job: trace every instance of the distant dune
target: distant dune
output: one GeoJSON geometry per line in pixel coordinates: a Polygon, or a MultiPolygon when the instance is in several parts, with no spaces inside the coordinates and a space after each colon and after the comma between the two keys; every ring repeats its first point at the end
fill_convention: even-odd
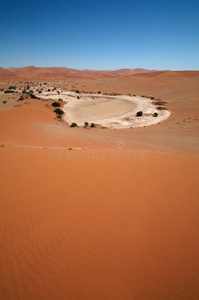
{"type": "Polygon", "coordinates": [[[13,70],[3,69],[5,68],[0,67],[0,81],[7,81],[14,80],[18,80],[18,77],[19,75],[17,71],[13,70]]]}
{"type": "Polygon", "coordinates": [[[107,70],[103,71],[95,70],[80,70],[62,67],[43,67],[27,66],[29,67],[17,68],[12,67],[11,69],[0,68],[0,81],[21,80],[64,80],[70,78],[83,78],[94,79],[107,78],[124,77],[142,73],[147,73],[156,72],[155,70],[137,69],[123,69],[111,71],[107,70]]]}
{"type": "Polygon", "coordinates": [[[166,76],[173,77],[197,77],[199,76],[199,71],[162,71],[142,69],[141,68],[133,69],[106,70],[80,70],[63,67],[43,67],[27,66],[29,67],[18,68],[14,68],[14,67],[7,69],[0,67],[0,81],[6,81],[4,82],[13,81],[62,81],[70,79],[96,79],[123,78],[134,76],[138,76],[156,77],[166,76]]]}

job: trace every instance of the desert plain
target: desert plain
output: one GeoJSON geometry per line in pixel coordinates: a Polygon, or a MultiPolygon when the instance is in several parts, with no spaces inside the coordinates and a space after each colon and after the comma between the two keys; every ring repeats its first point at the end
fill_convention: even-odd
{"type": "Polygon", "coordinates": [[[33,66],[14,70],[0,68],[0,146],[1,177],[0,218],[0,299],[62,299],[199,299],[199,184],[199,71],[153,71],[141,70],[93,71],[85,70],[81,71],[64,68],[38,68],[33,66]],[[64,113],[61,119],[57,118],[52,105],[54,101],[58,102],[64,113]],[[166,109],[156,110],[158,106],[152,103],[164,101],[166,109]],[[100,105],[99,98],[109,104],[105,108],[100,105]],[[141,106],[143,110],[143,116],[135,117],[141,106]],[[76,127],[69,127],[73,121],[80,124],[76,127]],[[80,121],[82,113],[79,107],[83,107],[84,119],[80,121]],[[89,98],[89,106],[85,106],[85,97],[89,98]],[[9,88],[14,86],[13,92],[5,93],[9,88]],[[37,98],[30,98],[30,89],[37,98]],[[153,117],[153,113],[158,111],[158,117],[153,117]],[[84,121],[90,121],[88,126],[84,126],[84,121]],[[143,126],[134,126],[137,122],[143,126]],[[96,126],[90,127],[91,121],[96,126]]]}

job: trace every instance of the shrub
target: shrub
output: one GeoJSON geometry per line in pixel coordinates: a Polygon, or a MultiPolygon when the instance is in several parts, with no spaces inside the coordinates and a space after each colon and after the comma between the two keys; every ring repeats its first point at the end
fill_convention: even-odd
{"type": "Polygon", "coordinates": [[[101,91],[98,91],[98,94],[101,94],[101,91]]]}
{"type": "Polygon", "coordinates": [[[168,103],[166,101],[162,101],[160,100],[155,102],[152,104],[157,105],[164,105],[168,103]]]}
{"type": "Polygon", "coordinates": [[[5,90],[4,93],[15,93],[15,91],[13,90],[5,90]]]}
{"type": "Polygon", "coordinates": [[[63,99],[59,98],[58,101],[63,101],[63,99]]]}
{"type": "Polygon", "coordinates": [[[136,116],[139,117],[143,115],[143,113],[144,112],[140,111],[136,113],[136,116]]]}
{"type": "Polygon", "coordinates": [[[7,103],[7,101],[3,101],[3,104],[7,103]]]}
{"type": "Polygon", "coordinates": [[[39,98],[33,94],[30,93],[30,97],[33,99],[41,99],[39,98]]]}
{"type": "Polygon", "coordinates": [[[80,93],[80,91],[78,90],[76,90],[76,93],[80,93]]]}
{"type": "Polygon", "coordinates": [[[9,88],[7,89],[12,90],[16,90],[16,86],[9,86],[9,88]]]}
{"type": "Polygon", "coordinates": [[[46,90],[49,92],[50,92],[50,89],[46,90]]]}
{"type": "Polygon", "coordinates": [[[38,93],[42,93],[41,89],[39,92],[38,90],[38,93]]]}
{"type": "Polygon", "coordinates": [[[30,88],[30,86],[28,84],[26,88],[28,91],[30,88]]]}
{"type": "Polygon", "coordinates": [[[77,96],[77,99],[80,99],[80,96],[77,96]]]}
{"type": "Polygon", "coordinates": [[[166,107],[158,106],[160,107],[156,107],[156,109],[161,110],[167,110],[167,108],[166,107]]]}
{"type": "Polygon", "coordinates": [[[73,123],[69,126],[72,127],[77,127],[79,126],[75,123],[73,123]]]}
{"type": "Polygon", "coordinates": [[[93,128],[96,127],[95,123],[91,123],[90,126],[91,127],[93,128]]]}
{"type": "Polygon", "coordinates": [[[59,102],[54,102],[53,101],[52,106],[56,107],[60,107],[61,106],[59,102]]]}
{"type": "Polygon", "coordinates": [[[57,115],[57,119],[60,119],[58,120],[62,119],[62,115],[58,114],[60,115],[57,115]]]}
{"type": "Polygon", "coordinates": [[[153,117],[157,117],[158,115],[159,114],[155,112],[153,115],[153,117]]]}
{"type": "Polygon", "coordinates": [[[17,100],[21,100],[19,101],[24,100],[24,97],[23,96],[19,96],[21,97],[17,100]]]}
{"type": "Polygon", "coordinates": [[[88,127],[89,123],[88,122],[84,122],[84,126],[87,127],[88,127]]]}
{"type": "Polygon", "coordinates": [[[55,113],[59,115],[63,115],[64,114],[63,110],[59,109],[61,108],[56,108],[54,111],[55,113]]]}
{"type": "Polygon", "coordinates": [[[35,92],[33,90],[29,90],[29,93],[33,94],[35,92]]]}

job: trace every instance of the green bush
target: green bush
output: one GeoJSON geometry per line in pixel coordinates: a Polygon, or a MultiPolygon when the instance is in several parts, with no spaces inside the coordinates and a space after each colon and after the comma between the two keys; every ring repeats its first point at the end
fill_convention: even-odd
{"type": "Polygon", "coordinates": [[[3,101],[3,104],[6,104],[7,102],[8,101],[3,101]]]}
{"type": "Polygon", "coordinates": [[[63,115],[64,114],[63,110],[59,109],[61,108],[56,108],[54,111],[55,113],[59,115],[63,115]]]}
{"type": "Polygon", "coordinates": [[[56,107],[60,107],[61,106],[59,102],[54,102],[53,101],[52,106],[56,107]]]}
{"type": "Polygon", "coordinates": [[[164,105],[168,103],[166,101],[162,101],[160,100],[155,102],[152,104],[157,105],[164,105]]]}
{"type": "Polygon", "coordinates": [[[7,89],[12,90],[16,90],[16,86],[9,86],[9,88],[7,89]]]}
{"type": "Polygon", "coordinates": [[[73,123],[69,126],[72,127],[77,127],[79,126],[75,123],[73,123]]]}
{"type": "Polygon", "coordinates": [[[158,106],[160,107],[156,107],[156,109],[161,110],[167,110],[167,108],[166,107],[158,106]]]}
{"type": "Polygon", "coordinates": [[[17,100],[21,100],[19,101],[24,100],[24,97],[23,96],[19,96],[21,97],[17,100]]]}
{"type": "Polygon", "coordinates": [[[143,114],[143,112],[141,111],[137,112],[136,115],[137,117],[141,117],[143,114]]]}
{"type": "Polygon", "coordinates": [[[84,122],[84,126],[87,127],[88,127],[89,123],[88,122],[84,122]]]}
{"type": "Polygon", "coordinates": [[[30,97],[33,99],[41,99],[39,98],[33,94],[30,93],[30,97]]]}
{"type": "Polygon", "coordinates": [[[93,128],[96,127],[95,123],[91,123],[90,126],[91,127],[93,128]]]}
{"type": "Polygon", "coordinates": [[[153,117],[157,117],[158,115],[159,114],[155,112],[153,115],[153,117]]]}
{"type": "Polygon", "coordinates": [[[15,93],[15,91],[13,90],[5,90],[4,93],[15,93]]]}

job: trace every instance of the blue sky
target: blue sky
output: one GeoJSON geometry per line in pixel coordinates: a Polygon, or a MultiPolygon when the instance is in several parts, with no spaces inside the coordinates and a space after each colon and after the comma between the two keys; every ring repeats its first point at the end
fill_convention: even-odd
{"type": "Polygon", "coordinates": [[[161,70],[165,69],[176,70],[199,70],[199,0],[149,0],[132,1],[128,0],[100,1],[81,0],[33,1],[15,0],[5,1],[0,6],[0,66],[5,67],[15,66],[20,67],[32,65],[44,67],[49,66],[61,66],[80,69],[98,69],[143,68],[161,70]]]}

